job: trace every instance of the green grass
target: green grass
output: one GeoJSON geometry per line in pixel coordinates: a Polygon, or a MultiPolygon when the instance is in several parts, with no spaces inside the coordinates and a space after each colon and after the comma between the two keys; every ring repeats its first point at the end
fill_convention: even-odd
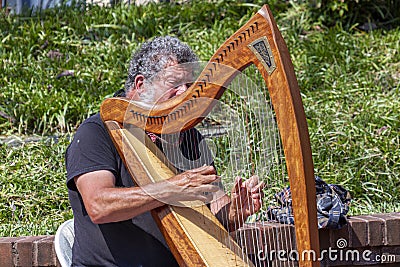
{"type": "Polygon", "coordinates": [[[44,142],[37,142],[27,143],[21,146],[11,147],[3,144],[0,148],[1,165],[0,186],[0,236],[40,235],[43,234],[54,234],[58,226],[67,219],[72,217],[72,213],[69,206],[68,197],[64,181],[66,180],[64,172],[64,158],[63,154],[69,141],[67,138],[60,138],[57,143],[51,140],[44,142]]]}
{"type": "MultiPolygon", "coordinates": [[[[123,86],[130,55],[140,42],[154,35],[167,34],[176,35],[193,47],[202,60],[208,60],[218,46],[254,13],[259,7],[234,1],[217,1],[211,4],[196,0],[190,5],[158,5],[105,8],[89,7],[85,10],[76,9],[48,10],[44,14],[27,17],[0,16],[0,135],[72,135],[83,119],[98,111],[101,100],[123,86]],[[61,76],[67,70],[71,75],[61,76]]],[[[311,12],[306,5],[279,6],[277,1],[272,3],[273,10],[290,51],[300,86],[309,126],[316,174],[328,182],[341,184],[350,190],[354,200],[350,213],[355,214],[388,211],[399,211],[400,181],[400,99],[399,95],[400,65],[400,29],[378,30],[368,33],[352,28],[346,32],[340,25],[329,29],[313,21],[311,12]]],[[[30,235],[54,233],[60,223],[71,216],[65,183],[64,153],[69,139],[63,137],[57,142],[32,142],[19,147],[1,146],[0,203],[0,236],[30,235]]]]}
{"type": "Polygon", "coordinates": [[[354,198],[351,214],[391,211],[399,211],[400,175],[400,93],[400,40],[400,30],[386,31],[378,30],[367,33],[356,30],[345,31],[339,26],[328,29],[310,22],[310,14],[304,6],[296,6],[281,16],[280,24],[289,48],[299,81],[308,122],[316,174],[329,182],[342,184],[349,189],[354,198]]]}

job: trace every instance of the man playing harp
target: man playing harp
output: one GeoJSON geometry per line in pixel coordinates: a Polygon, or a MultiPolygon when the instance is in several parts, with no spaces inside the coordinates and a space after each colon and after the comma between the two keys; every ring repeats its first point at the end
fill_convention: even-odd
{"type": "MultiPolygon", "coordinates": [[[[75,238],[73,248],[73,266],[177,266],[176,262],[168,248],[162,235],[148,212],[167,203],[197,200],[208,202],[209,198],[206,193],[221,190],[215,184],[220,182],[212,163],[191,169],[181,169],[181,173],[165,181],[151,184],[141,187],[135,186],[114,145],[99,115],[98,113],[84,121],[77,131],[66,153],[67,183],[70,201],[74,215],[75,238]]],[[[131,60],[128,77],[125,88],[119,95],[139,101],[150,103],[167,100],[185,91],[188,86],[188,72],[180,64],[198,61],[197,57],[189,47],[175,38],[166,36],[156,38],[143,44],[134,54],[131,60]]],[[[227,229],[231,231],[242,225],[246,218],[261,208],[261,191],[263,184],[255,176],[245,181],[237,177],[230,196],[224,195],[216,201],[211,202],[210,209],[227,229]]],[[[190,160],[196,160],[197,147],[202,137],[196,130],[191,129],[181,134],[176,147],[190,160]]],[[[156,144],[163,141],[160,136],[148,133],[156,144]]]]}

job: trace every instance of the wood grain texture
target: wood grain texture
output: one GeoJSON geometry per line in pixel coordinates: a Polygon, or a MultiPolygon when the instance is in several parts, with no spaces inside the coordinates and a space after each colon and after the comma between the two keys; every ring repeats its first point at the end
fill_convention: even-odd
{"type": "MultiPolygon", "coordinates": [[[[180,266],[254,266],[247,257],[248,256],[243,254],[241,249],[218,220],[211,212],[207,206],[200,202],[180,202],[181,206],[171,206],[167,205],[152,211],[153,217],[158,225],[180,266]]],[[[167,179],[176,174],[154,154],[162,153],[159,151],[155,151],[156,147],[151,150],[144,145],[146,142],[150,142],[147,136],[143,135],[138,129],[129,131],[121,128],[117,122],[108,120],[105,124],[115,145],[128,169],[129,172],[137,184],[143,185],[167,179]]]]}
{"type": "MultiPolygon", "coordinates": [[[[123,98],[111,98],[104,101],[101,107],[101,116],[104,121],[113,120],[125,125],[133,125],[154,133],[171,133],[191,128],[203,119],[211,109],[213,99],[219,99],[233,78],[249,65],[254,64],[259,70],[265,81],[275,113],[284,151],[288,174],[292,192],[292,200],[295,222],[297,251],[301,255],[303,251],[314,251],[319,255],[319,243],[316,212],[316,197],[313,164],[308,129],[303,106],[297,81],[288,50],[268,7],[264,6],[261,10],[223,44],[216,52],[204,69],[195,83],[183,94],[172,99],[152,106],[148,106],[123,98]],[[250,49],[248,45],[261,38],[267,38],[276,66],[275,70],[270,74],[254,53],[250,49]]],[[[318,261],[304,260],[300,258],[299,266],[319,266],[318,261]]],[[[170,213],[166,213],[164,217],[168,217],[170,213]]],[[[174,242],[171,246],[178,246],[174,242]]]]}
{"type": "MultiPolygon", "coordinates": [[[[317,222],[316,195],[313,164],[308,129],[303,106],[297,81],[294,70],[287,47],[280,33],[269,9],[264,9],[259,11],[272,27],[270,32],[267,36],[274,54],[277,67],[277,70],[270,77],[264,72],[262,73],[266,80],[272,103],[274,107],[283,145],[289,179],[292,195],[292,203],[295,221],[297,251],[301,256],[304,251],[313,251],[319,256],[319,243],[317,222]]],[[[300,257],[299,266],[319,266],[319,262],[303,259],[300,257]]]]}

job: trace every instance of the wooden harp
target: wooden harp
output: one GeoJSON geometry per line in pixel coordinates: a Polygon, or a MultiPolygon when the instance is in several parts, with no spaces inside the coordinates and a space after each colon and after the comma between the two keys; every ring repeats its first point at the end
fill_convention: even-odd
{"type": "MultiPolygon", "coordinates": [[[[284,163],[292,193],[292,202],[295,224],[296,249],[300,257],[306,251],[314,251],[317,258],[319,254],[319,244],[316,211],[316,198],[313,165],[307,124],[296,78],[288,50],[274,20],[269,7],[265,5],[242,27],[221,46],[207,64],[191,87],[184,93],[169,100],[153,106],[148,106],[123,98],[108,98],[101,104],[101,116],[122,158],[127,166],[134,166],[134,172],[130,170],[132,176],[137,184],[144,184],[171,177],[175,172],[173,167],[168,165],[168,160],[158,152],[154,144],[143,136],[143,131],[125,129],[132,125],[139,129],[158,134],[169,134],[187,130],[202,122],[214,106],[213,101],[224,98],[224,91],[244,72],[250,69],[250,74],[258,72],[263,84],[260,92],[272,103],[273,117],[270,121],[276,124],[279,131],[278,137],[283,149],[284,163]]],[[[256,260],[251,261],[246,254],[219,222],[204,205],[185,207],[167,205],[152,211],[153,216],[178,262],[182,266],[270,266],[268,262],[256,260]]],[[[298,257],[298,266],[319,266],[318,260],[314,259],[298,257]]],[[[233,103],[243,102],[251,103],[251,97],[243,98],[235,96],[233,103]]],[[[259,151],[262,145],[258,134],[252,146],[259,151]]],[[[244,127],[257,115],[254,111],[250,116],[245,115],[248,121],[243,123],[244,127]]],[[[240,80],[238,84],[244,87],[249,87],[246,81],[240,80]]],[[[254,157],[262,161],[265,154],[254,157]]],[[[250,172],[254,172],[258,167],[250,166],[250,172]]],[[[272,266],[291,266],[279,263],[272,266]]],[[[264,118],[267,113],[259,113],[264,118]]]]}

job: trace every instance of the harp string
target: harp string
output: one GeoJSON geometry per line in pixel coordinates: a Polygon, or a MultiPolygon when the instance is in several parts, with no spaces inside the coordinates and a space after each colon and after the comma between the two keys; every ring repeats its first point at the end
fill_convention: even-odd
{"type": "MultiPolygon", "coordinates": [[[[260,92],[259,89],[260,88],[257,84],[258,81],[251,81],[251,77],[247,78],[247,74],[244,74],[245,80],[245,86],[247,98],[246,103],[249,108],[252,107],[254,108],[254,116],[250,116],[251,120],[248,130],[250,132],[249,141],[249,145],[253,147],[251,154],[255,153],[252,160],[251,158],[251,165],[252,163],[250,176],[255,175],[262,179],[264,175],[259,165],[260,159],[257,159],[257,156],[255,152],[257,147],[260,148],[264,139],[261,138],[262,132],[263,127],[258,126],[257,124],[262,121],[259,105],[262,100],[258,98],[260,92]],[[258,117],[258,121],[254,120],[258,117]],[[253,143],[250,142],[253,140],[253,143]]],[[[249,251],[247,252],[257,256],[259,237],[258,231],[251,231],[251,242],[252,240],[251,248],[253,248],[253,251],[249,251]]],[[[259,261],[255,258],[256,267],[258,265],[259,261]]],[[[264,151],[262,148],[257,151],[262,153],[264,151]]],[[[245,112],[251,115],[252,112],[245,112]]],[[[243,112],[246,109],[242,108],[243,112]]],[[[255,221],[253,224],[255,225],[255,221]]]]}
{"type": "MultiPolygon", "coordinates": [[[[243,104],[242,97],[250,96],[249,93],[245,93],[244,96],[238,96],[229,92],[225,97],[226,103],[236,108],[234,112],[224,112],[230,115],[225,121],[239,123],[236,125],[232,125],[225,127],[229,133],[225,135],[229,136],[228,142],[223,142],[223,144],[231,144],[231,145],[220,150],[223,151],[228,152],[229,164],[233,168],[226,168],[222,179],[230,185],[225,187],[230,188],[233,186],[233,181],[228,178],[237,176],[244,177],[248,176],[246,169],[250,170],[250,174],[254,174],[254,166],[248,165],[246,167],[246,163],[251,163],[252,154],[250,150],[249,133],[246,129],[246,123],[249,124],[247,120],[242,118],[249,118],[245,109],[241,104],[243,104]],[[238,113],[238,118],[231,115],[238,113]],[[241,146],[242,142],[247,145],[241,146]]],[[[248,246],[248,239],[246,236],[242,243],[244,252],[249,255],[248,246]]],[[[239,87],[241,81],[236,79],[232,83],[231,88],[239,87]]],[[[249,241],[254,243],[255,237],[253,236],[249,241]]],[[[238,219],[244,220],[243,217],[238,219]]],[[[240,197],[238,201],[242,201],[240,197]]],[[[228,217],[228,213],[224,215],[228,217]]],[[[239,225],[235,225],[236,229],[239,225]]],[[[222,154],[221,158],[225,157],[222,154]]],[[[239,203],[240,206],[243,203],[239,203]]]]}
{"type": "MultiPolygon", "coordinates": [[[[266,183],[263,211],[273,202],[274,194],[281,190],[287,182],[285,162],[282,150],[282,146],[272,107],[270,103],[264,81],[256,68],[252,66],[246,69],[244,73],[235,77],[214,109],[202,123],[197,127],[204,137],[199,145],[193,130],[186,141],[188,147],[198,147],[197,149],[189,150],[183,154],[181,149],[177,149],[182,138],[181,134],[170,134],[161,137],[166,141],[163,145],[163,150],[167,157],[177,169],[183,171],[214,163],[218,172],[222,178],[223,187],[228,190],[234,186],[234,177],[239,176],[246,180],[255,174],[266,183]]],[[[272,260],[262,261],[256,258],[261,249],[265,254],[272,250],[293,248],[291,227],[284,225],[268,230],[265,226],[262,233],[256,230],[258,224],[270,224],[264,220],[247,224],[255,229],[248,231],[250,236],[238,235],[243,251],[243,255],[254,255],[253,266],[272,266],[272,260]]],[[[217,210],[221,209],[221,216],[227,221],[229,217],[228,211],[218,205],[217,210]]],[[[294,266],[295,262],[289,261],[284,266],[294,266]]],[[[226,232],[220,231],[220,238],[225,238],[226,232]]],[[[229,240],[227,246],[234,249],[229,240]]],[[[242,261],[249,261],[246,256],[242,261]]],[[[238,219],[244,220],[246,218],[242,217],[238,219]]],[[[239,207],[244,203],[238,203],[239,207]]]]}
{"type": "MultiPolygon", "coordinates": [[[[244,80],[245,85],[244,87],[246,90],[245,94],[246,98],[241,102],[241,111],[244,113],[243,116],[246,116],[247,127],[246,131],[247,133],[248,143],[247,147],[249,150],[249,171],[248,178],[254,175],[258,175],[258,167],[255,153],[254,155],[253,155],[256,144],[254,143],[257,138],[255,138],[258,132],[257,130],[253,131],[255,125],[254,116],[252,116],[251,112],[248,112],[248,107],[252,106],[254,98],[254,94],[253,90],[252,85],[247,78],[246,75],[241,76],[246,78],[244,80]]],[[[247,237],[245,237],[246,242],[251,242],[251,244],[246,244],[255,250],[256,248],[256,242],[258,242],[258,237],[257,232],[251,231],[251,237],[249,241],[247,237]]],[[[249,251],[247,248],[247,254],[254,254],[255,251],[249,251]]],[[[241,82],[238,82],[239,87],[241,82]]],[[[253,206],[252,208],[254,209],[253,203],[251,203],[253,206]]]]}
{"type": "MultiPolygon", "coordinates": [[[[244,163],[251,163],[250,159],[251,157],[251,153],[248,141],[248,131],[246,131],[246,123],[248,120],[247,114],[242,105],[243,101],[239,101],[237,105],[239,113],[239,117],[244,119],[239,119],[239,122],[241,122],[241,126],[238,132],[240,139],[244,141],[245,146],[240,146],[238,142],[236,147],[240,148],[235,158],[235,168],[231,171],[233,175],[245,178],[245,173],[237,172],[243,167],[240,160],[237,159],[245,159],[244,163]]],[[[247,238],[245,236],[242,242],[245,249],[245,254],[249,255],[248,246],[249,246],[247,238]]],[[[240,76],[238,76],[233,85],[235,89],[239,87],[240,81],[240,76]]],[[[242,206],[243,203],[241,203],[242,198],[239,196],[239,203],[237,207],[242,206]]],[[[244,220],[242,213],[240,220],[244,220]]],[[[238,210],[236,214],[240,214],[238,210]]],[[[245,168],[249,166],[244,166],[245,168]]]]}
{"type": "MultiPolygon", "coordinates": [[[[274,194],[282,189],[287,182],[286,168],[279,131],[273,114],[273,110],[272,106],[269,101],[269,108],[265,110],[269,113],[267,116],[268,119],[264,121],[268,124],[262,128],[266,129],[270,129],[268,135],[271,136],[267,139],[270,141],[270,147],[275,149],[271,152],[275,154],[277,164],[271,164],[272,166],[276,165],[277,171],[272,171],[269,173],[277,177],[273,180],[279,181],[272,192],[274,194]]],[[[283,225],[283,239],[273,235],[274,239],[278,241],[278,247],[283,249],[287,251],[292,247],[292,233],[291,235],[292,228],[287,225],[283,225]]],[[[293,266],[295,264],[293,261],[289,261],[289,266],[293,266]]],[[[275,157],[271,154],[268,158],[272,158],[275,157]]],[[[268,155],[265,156],[266,159],[268,155]]]]}
{"type": "MultiPolygon", "coordinates": [[[[245,78],[241,77],[235,78],[229,88],[238,94],[227,94],[229,97],[224,97],[230,105],[235,106],[240,118],[236,132],[233,126],[229,134],[237,135],[238,142],[230,142],[231,144],[238,145],[234,148],[226,149],[231,151],[230,160],[231,169],[226,171],[227,176],[237,174],[247,179],[253,175],[258,175],[266,184],[266,193],[267,199],[263,201],[268,203],[268,199],[272,202],[271,198],[287,184],[286,170],[278,128],[275,121],[272,107],[269,103],[264,82],[260,76],[256,78],[258,72],[255,68],[250,67],[245,72],[245,78]],[[244,144],[242,147],[238,144],[244,144]]],[[[246,237],[240,236],[243,247],[246,254],[252,254],[257,256],[258,251],[262,250],[283,249],[287,250],[293,247],[291,236],[291,227],[283,225],[280,230],[274,231],[267,231],[265,227],[262,234],[257,231],[249,231],[252,236],[246,237]],[[259,247],[259,241],[262,235],[264,240],[263,245],[268,244],[268,247],[259,247]],[[248,250],[249,246],[253,251],[248,250]]],[[[296,264],[293,262],[289,262],[289,266],[296,264]]],[[[256,266],[262,262],[255,261],[256,266]]],[[[262,224],[266,224],[266,221],[261,221],[262,224]]],[[[256,222],[252,223],[255,229],[256,222]]]]}
{"type": "MultiPolygon", "coordinates": [[[[258,231],[251,231],[253,244],[252,242],[252,246],[253,250],[252,253],[253,255],[257,255],[257,250],[261,249],[258,247],[260,235],[259,237],[258,231]]],[[[262,140],[263,140],[260,135],[262,135],[262,131],[255,131],[256,138],[257,142],[254,147],[257,147],[262,144],[262,140]]],[[[260,167],[258,163],[260,162],[256,160],[256,161],[253,162],[255,166],[253,175],[258,173],[261,180],[263,176],[263,173],[259,171],[260,167]]],[[[257,106],[261,103],[259,101],[255,101],[256,107],[256,111],[259,111],[257,116],[260,120],[261,118],[261,109],[257,106]]],[[[245,81],[247,90],[252,87],[251,83],[249,83],[249,79],[246,79],[245,81]]],[[[255,94],[252,92],[247,92],[248,96],[253,98],[255,94]]],[[[259,89],[260,89],[259,85],[255,84],[255,85],[256,92],[260,92],[259,89]]],[[[255,261],[257,267],[259,261],[258,261],[256,257],[255,261]]],[[[263,153],[263,149],[262,148],[258,151],[262,153],[263,153]]],[[[255,227],[256,222],[253,222],[253,223],[255,227]]],[[[257,83],[257,81],[254,81],[254,83],[257,83]]],[[[261,192],[257,192],[260,193],[261,195],[261,192]]],[[[259,128],[262,129],[262,127],[259,128]]]]}

